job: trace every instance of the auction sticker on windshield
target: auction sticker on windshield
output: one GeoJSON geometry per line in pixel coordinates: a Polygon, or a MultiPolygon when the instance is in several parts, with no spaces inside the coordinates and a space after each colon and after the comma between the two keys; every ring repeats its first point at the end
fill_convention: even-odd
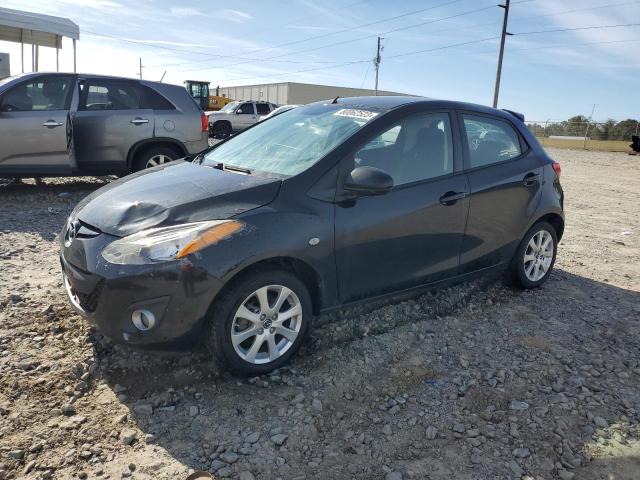
{"type": "Polygon", "coordinates": [[[341,109],[334,113],[334,115],[338,116],[354,118],[363,120],[368,121],[378,115],[378,112],[373,112],[364,110],[356,109],[341,109]]]}

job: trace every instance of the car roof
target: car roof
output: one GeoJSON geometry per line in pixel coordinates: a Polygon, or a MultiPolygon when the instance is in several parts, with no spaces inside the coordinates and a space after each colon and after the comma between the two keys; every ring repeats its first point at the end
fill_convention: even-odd
{"type": "Polygon", "coordinates": [[[87,77],[105,79],[135,81],[147,84],[175,85],[166,83],[129,77],[125,77],[99,74],[66,72],[31,72],[17,75],[15,76],[21,80],[41,76],[45,76],[49,77],[54,76],[66,76],[73,75],[81,77],[87,77]]]}
{"type": "MultiPolygon", "coordinates": [[[[336,104],[351,108],[355,108],[366,109],[383,113],[404,106],[414,104],[423,104],[429,108],[454,109],[494,115],[511,119],[516,118],[522,120],[524,117],[514,112],[497,109],[482,105],[464,102],[427,98],[429,97],[409,96],[365,96],[361,97],[352,97],[338,98],[334,100],[336,104]]],[[[326,101],[317,103],[328,103],[326,101]]]]}

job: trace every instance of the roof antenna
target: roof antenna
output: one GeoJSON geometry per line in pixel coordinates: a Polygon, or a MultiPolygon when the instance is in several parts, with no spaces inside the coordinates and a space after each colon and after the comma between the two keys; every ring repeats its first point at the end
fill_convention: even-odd
{"type": "Polygon", "coordinates": [[[337,104],[337,100],[341,97],[337,96],[336,96],[331,103],[332,104],[337,104]]]}

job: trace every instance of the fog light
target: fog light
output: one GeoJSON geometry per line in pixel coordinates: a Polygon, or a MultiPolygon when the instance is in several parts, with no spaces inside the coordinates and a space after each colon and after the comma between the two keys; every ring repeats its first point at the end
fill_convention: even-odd
{"type": "Polygon", "coordinates": [[[144,309],[135,310],[132,314],[132,322],[137,329],[141,331],[145,331],[149,330],[155,326],[156,320],[154,315],[151,311],[144,309]]]}

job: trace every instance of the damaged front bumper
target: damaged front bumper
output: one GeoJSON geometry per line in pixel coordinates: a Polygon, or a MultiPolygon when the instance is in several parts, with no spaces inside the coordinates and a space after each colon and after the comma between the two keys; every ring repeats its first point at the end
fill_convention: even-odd
{"type": "Polygon", "coordinates": [[[118,238],[103,233],[89,238],[76,238],[70,246],[61,245],[61,265],[64,286],[72,306],[107,336],[117,342],[156,348],[164,348],[198,338],[205,317],[213,299],[222,286],[222,282],[208,274],[206,270],[186,259],[151,265],[114,265],[107,262],[101,257],[101,251],[109,244],[118,238]]]}

